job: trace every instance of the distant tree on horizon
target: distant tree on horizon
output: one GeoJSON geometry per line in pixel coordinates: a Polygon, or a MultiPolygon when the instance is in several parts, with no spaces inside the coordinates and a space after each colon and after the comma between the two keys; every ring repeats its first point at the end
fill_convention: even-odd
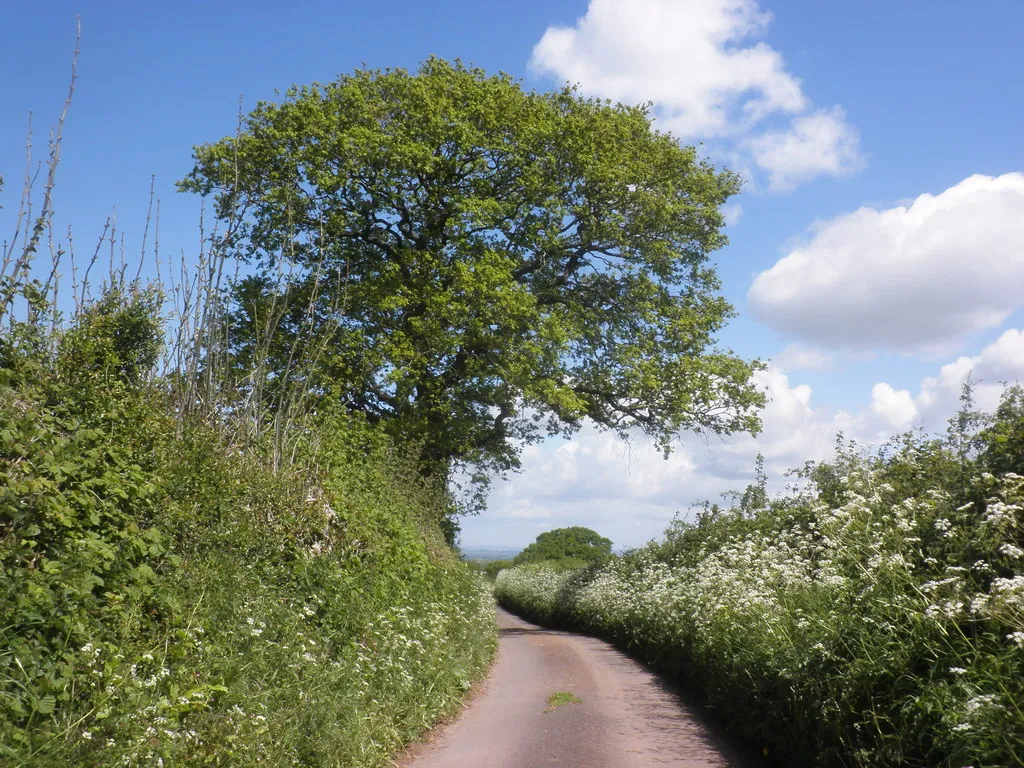
{"type": "Polygon", "coordinates": [[[603,562],[611,557],[612,541],[602,536],[592,529],[581,526],[574,526],[552,530],[539,534],[536,539],[513,559],[512,564],[517,565],[538,562],[576,562],[580,564],[590,564],[603,562]]]}

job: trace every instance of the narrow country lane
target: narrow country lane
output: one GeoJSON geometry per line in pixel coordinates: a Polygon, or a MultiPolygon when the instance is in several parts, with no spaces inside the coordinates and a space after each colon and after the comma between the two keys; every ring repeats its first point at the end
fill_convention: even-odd
{"type": "Polygon", "coordinates": [[[684,768],[752,768],[756,763],[745,760],[719,742],[694,712],[655,675],[602,640],[540,628],[498,608],[500,639],[497,660],[483,690],[457,720],[438,731],[428,743],[416,746],[401,764],[402,768],[532,768],[551,765],[563,768],[637,768],[648,766],[684,768]],[[580,701],[546,711],[550,694],[571,691],[580,701]]]}

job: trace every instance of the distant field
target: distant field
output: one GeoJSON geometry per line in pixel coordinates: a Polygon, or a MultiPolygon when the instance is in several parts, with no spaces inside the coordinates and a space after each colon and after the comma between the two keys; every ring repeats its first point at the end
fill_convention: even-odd
{"type": "Polygon", "coordinates": [[[460,549],[466,560],[482,562],[488,562],[497,560],[510,559],[521,551],[522,547],[464,547],[460,549]]]}

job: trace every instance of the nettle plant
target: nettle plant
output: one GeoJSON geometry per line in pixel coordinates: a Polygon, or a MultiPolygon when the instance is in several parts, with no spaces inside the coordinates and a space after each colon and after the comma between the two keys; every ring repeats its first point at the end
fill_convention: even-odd
{"type": "Polygon", "coordinates": [[[77,700],[76,677],[83,655],[93,652],[100,636],[108,638],[154,614],[174,609],[156,583],[164,571],[177,568],[181,561],[169,551],[169,539],[152,525],[156,484],[137,462],[131,447],[110,440],[109,425],[131,419],[135,430],[147,429],[134,401],[111,394],[126,391],[151,364],[161,339],[150,296],[110,293],[61,338],[57,360],[48,359],[32,334],[15,332],[4,337],[4,363],[0,385],[0,520],[0,601],[11,609],[10,618],[0,630],[6,653],[0,655],[0,710],[13,744],[25,739],[39,717],[77,700]],[[125,328],[136,328],[134,337],[121,333],[125,328]]]}

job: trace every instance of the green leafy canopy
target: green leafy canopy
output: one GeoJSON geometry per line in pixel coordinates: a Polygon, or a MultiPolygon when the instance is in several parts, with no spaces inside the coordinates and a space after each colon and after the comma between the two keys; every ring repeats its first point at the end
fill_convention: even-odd
{"type": "Polygon", "coordinates": [[[707,255],[725,243],[721,205],[740,188],[738,177],[699,158],[695,149],[653,129],[649,109],[583,98],[571,87],[548,93],[525,92],[513,78],[431,58],[414,75],[402,70],[358,70],[331,83],[291,88],[280,103],[259,103],[235,135],[195,149],[195,168],[179,187],[214,197],[221,226],[218,247],[251,263],[253,272],[235,283],[230,321],[233,352],[249,369],[257,356],[273,386],[300,386],[331,394],[421,449],[425,470],[449,472],[458,464],[499,472],[517,467],[520,445],[548,434],[570,434],[587,418],[624,435],[639,428],[666,449],[681,429],[723,433],[757,430],[763,397],[750,378],[759,365],[716,347],[715,336],[732,314],[707,255]],[[292,307],[270,331],[264,320],[284,303],[292,307]]]}
{"type": "Polygon", "coordinates": [[[535,541],[518,554],[512,562],[516,565],[541,562],[569,562],[573,565],[604,562],[611,557],[612,541],[600,535],[592,529],[580,526],[554,529],[538,535],[535,541]]]}

